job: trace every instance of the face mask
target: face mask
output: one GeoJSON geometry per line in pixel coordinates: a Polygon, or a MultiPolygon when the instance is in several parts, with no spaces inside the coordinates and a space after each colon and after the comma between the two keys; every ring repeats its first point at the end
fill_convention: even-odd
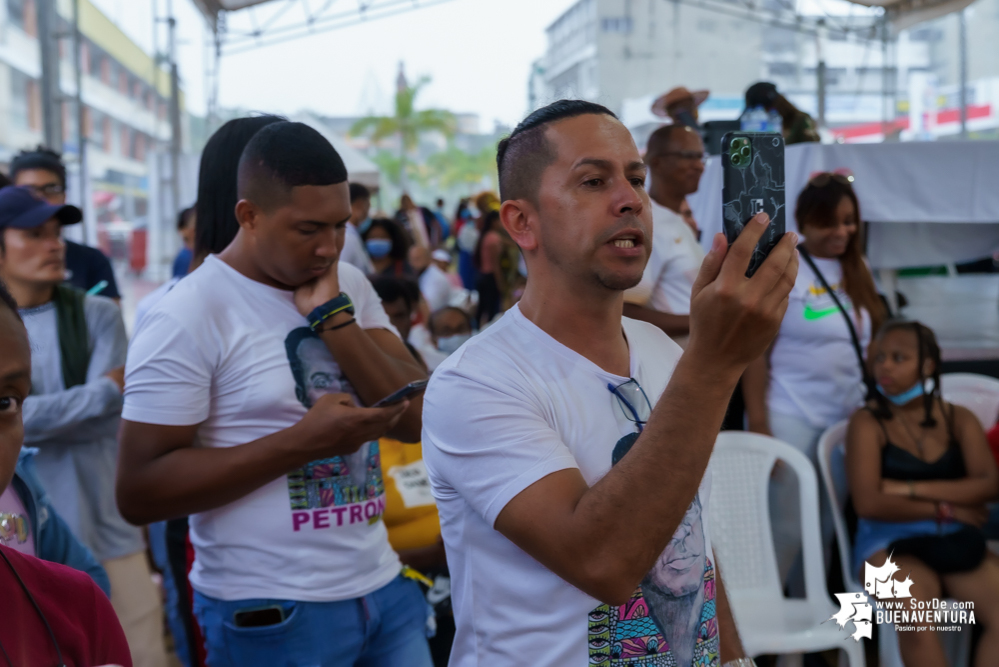
{"type": "Polygon", "coordinates": [[[368,217],[360,222],[358,226],[358,230],[362,235],[367,232],[370,228],[372,223],[372,217],[368,217]]]}
{"type": "Polygon", "coordinates": [[[895,395],[889,395],[880,384],[877,387],[878,391],[890,401],[897,406],[901,406],[906,404],[913,400],[922,396],[926,393],[933,391],[935,384],[932,379],[928,379],[923,385],[917,382],[914,386],[905,392],[895,395]]]}
{"type": "Polygon", "coordinates": [[[437,346],[438,350],[449,355],[453,353],[473,336],[470,334],[458,334],[451,336],[438,339],[437,346]]]}
{"type": "Polygon", "coordinates": [[[388,239],[368,239],[365,243],[368,252],[371,257],[377,259],[382,258],[389,254],[392,248],[392,241],[388,239]]]}

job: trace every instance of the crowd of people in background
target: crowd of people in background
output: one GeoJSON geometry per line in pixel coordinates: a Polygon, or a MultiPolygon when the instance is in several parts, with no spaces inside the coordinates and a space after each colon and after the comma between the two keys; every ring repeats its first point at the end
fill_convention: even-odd
{"type": "MultiPolygon", "coordinates": [[[[989,504],[999,499],[999,475],[982,426],[971,412],[941,397],[941,352],[931,329],[890,314],[864,256],[861,206],[849,170],[814,174],[795,203],[797,253],[789,234],[772,256],[782,279],[767,287],[735,265],[745,248],[703,238],[686,198],[698,191],[707,156],[696,109],[708,93],[681,88],[656,101],[660,114],[673,120],[655,131],[640,152],[612,112],[592,103],[562,101],[532,114],[499,148],[500,189],[426,207],[404,193],[394,211],[377,190],[352,181],[335,149],[311,127],[275,116],[242,117],[222,125],[203,150],[197,202],[177,217],[182,246],[169,281],[142,299],[129,343],[111,264],[98,250],[63,240],[61,228],[81,222],[81,211],[66,204],[66,170],[58,155],[44,149],[18,154],[0,194],[0,376],[7,388],[0,404],[0,590],[16,603],[18,623],[0,625],[0,644],[9,663],[163,666],[167,658],[161,619],[166,615],[174,652],[183,665],[390,665],[559,664],[565,655],[607,666],[667,651],[679,665],[746,664],[706,528],[711,469],[689,441],[709,450],[737,381],[746,407],[742,427],[792,444],[818,466],[818,440],[828,427],[849,418],[845,476],[856,518],[853,570],[893,558],[914,579],[913,596],[973,601],[981,630],[975,664],[999,664],[999,558],[984,547],[989,504]],[[599,643],[629,605],[644,608],[652,624],[613,646],[599,643]],[[379,399],[431,376],[429,395],[379,407],[379,399]],[[652,464],[665,456],[684,475],[663,486],[652,464]],[[718,290],[757,295],[756,310],[724,300],[718,290]],[[696,567],[672,552],[678,542],[698,551],[696,567]],[[154,585],[146,547],[163,582],[163,602],[154,585]],[[572,176],[542,182],[547,169],[572,176]]],[[[786,467],[776,467],[769,488],[779,577],[789,595],[803,594],[798,482],[786,467]]],[[[813,121],[765,82],[746,91],[747,106],[779,114],[787,142],[818,140],[813,121]]],[[[906,666],[944,664],[940,641],[931,628],[898,636],[906,666]]],[[[822,497],[822,536],[827,566],[833,553],[832,509],[822,497]]]]}

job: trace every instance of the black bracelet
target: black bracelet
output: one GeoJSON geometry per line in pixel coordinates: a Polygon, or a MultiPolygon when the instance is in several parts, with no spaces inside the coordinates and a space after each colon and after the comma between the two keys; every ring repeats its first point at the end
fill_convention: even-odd
{"type": "Polygon", "coordinates": [[[351,318],[350,320],[334,326],[326,328],[320,328],[316,333],[324,333],[334,331],[348,326],[356,323],[356,318],[351,318]]]}

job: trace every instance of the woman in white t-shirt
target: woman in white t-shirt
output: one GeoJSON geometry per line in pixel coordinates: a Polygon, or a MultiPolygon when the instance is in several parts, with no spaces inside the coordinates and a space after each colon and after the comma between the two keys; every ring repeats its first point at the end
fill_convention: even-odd
{"type": "MultiPolygon", "coordinates": [[[[865,392],[860,354],[865,355],[873,333],[887,315],[861,248],[863,235],[858,200],[848,177],[839,173],[822,173],[812,178],[799,197],[794,215],[802,238],[800,268],[784,320],[769,353],[748,367],[742,382],[749,430],[775,437],[798,448],[815,463],[818,440],[825,429],[850,416],[864,402],[865,392]]],[[[788,470],[781,468],[775,471],[771,487],[771,512],[779,570],[785,583],[801,548],[797,481],[788,470]]],[[[823,536],[828,556],[833,531],[829,509],[823,505],[823,536]]]]}

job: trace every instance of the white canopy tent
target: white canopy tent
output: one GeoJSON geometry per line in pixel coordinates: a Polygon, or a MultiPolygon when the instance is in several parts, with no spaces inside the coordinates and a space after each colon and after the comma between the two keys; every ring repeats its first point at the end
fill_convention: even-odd
{"type": "Polygon", "coordinates": [[[922,22],[938,18],[950,13],[962,10],[975,0],[848,0],[856,4],[871,7],[880,7],[884,8],[892,28],[897,32],[908,28],[922,22]]]}
{"type": "MultiPolygon", "coordinates": [[[[999,191],[994,182],[999,170],[999,154],[993,141],[862,144],[798,144],[786,148],[786,220],[788,231],[796,230],[794,214],[797,198],[813,173],[847,168],[852,171],[862,217],[868,226],[867,257],[880,278],[882,291],[892,299],[897,288],[911,302],[904,315],[924,321],[935,330],[944,349],[945,360],[999,358],[999,275],[943,276],[897,280],[897,269],[916,266],[949,265],[984,258],[999,249],[999,191]]],[[[722,231],[722,173],[720,157],[714,156],[708,162],[698,191],[687,199],[703,231],[702,243],[708,247],[715,233],[722,231]]]]}

